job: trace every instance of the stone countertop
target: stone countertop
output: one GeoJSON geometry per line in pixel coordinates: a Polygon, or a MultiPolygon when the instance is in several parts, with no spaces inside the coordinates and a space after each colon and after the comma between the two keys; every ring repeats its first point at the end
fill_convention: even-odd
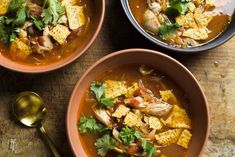
{"type": "Polygon", "coordinates": [[[114,51],[129,48],[147,48],[157,50],[168,54],[177,59],[186,66],[196,76],[203,88],[208,99],[211,119],[211,124],[210,135],[204,155],[206,157],[235,157],[235,91],[235,37],[223,45],[208,52],[200,53],[196,55],[177,55],[165,51],[160,48],[153,45],[144,39],[131,25],[125,16],[118,1],[106,1],[106,17],[101,31],[97,39],[87,52],[71,64],[59,70],[45,74],[35,75],[30,75],[13,72],[0,67],[0,157],[42,157],[49,156],[48,151],[38,133],[35,129],[30,129],[20,126],[15,123],[10,115],[10,107],[9,103],[13,96],[19,92],[28,90],[37,92],[42,96],[45,101],[47,109],[47,118],[44,123],[44,126],[49,135],[60,149],[64,156],[68,157],[72,156],[71,150],[68,143],[66,135],[65,123],[66,111],[70,95],[76,83],[85,70],[100,58],[114,51]]]}

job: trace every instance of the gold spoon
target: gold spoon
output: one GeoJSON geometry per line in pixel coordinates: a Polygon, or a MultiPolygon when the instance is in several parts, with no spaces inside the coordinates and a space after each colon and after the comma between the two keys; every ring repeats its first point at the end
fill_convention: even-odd
{"type": "Polygon", "coordinates": [[[28,127],[37,127],[45,141],[48,145],[54,157],[61,157],[60,153],[59,153],[54,144],[47,134],[46,134],[45,130],[42,125],[42,122],[46,115],[46,109],[42,99],[39,95],[33,92],[21,92],[23,93],[19,93],[12,102],[12,111],[15,117],[19,122],[28,127]]]}

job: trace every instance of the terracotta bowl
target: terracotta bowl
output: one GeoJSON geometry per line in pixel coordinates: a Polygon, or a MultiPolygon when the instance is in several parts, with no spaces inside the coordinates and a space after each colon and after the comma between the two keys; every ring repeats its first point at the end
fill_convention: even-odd
{"type": "Polygon", "coordinates": [[[81,105],[82,98],[84,98],[85,90],[89,88],[91,82],[97,78],[100,74],[117,67],[120,65],[131,64],[146,64],[152,66],[164,75],[169,78],[176,84],[177,84],[182,91],[187,94],[189,101],[190,114],[193,122],[193,128],[192,132],[193,136],[188,150],[186,156],[187,157],[197,157],[201,155],[208,137],[209,123],[209,119],[208,106],[206,98],[198,82],[189,70],[180,63],[174,59],[168,56],[158,52],[150,50],[142,49],[127,49],[129,50],[124,50],[113,53],[101,59],[88,69],[85,73],[81,78],[74,89],[69,104],[67,114],[67,132],[68,136],[72,149],[74,153],[77,157],[84,157],[88,156],[85,151],[80,141],[77,127],[78,115],[78,110],[80,109],[81,105]]]}
{"type": "Polygon", "coordinates": [[[95,0],[91,2],[93,3],[92,10],[93,12],[91,17],[92,23],[88,29],[86,35],[85,39],[81,42],[79,44],[71,54],[63,59],[60,60],[56,62],[46,65],[39,66],[29,65],[24,64],[16,62],[0,54],[0,66],[2,66],[11,70],[26,73],[41,73],[50,71],[58,69],[65,66],[70,63],[77,59],[79,57],[89,48],[96,38],[101,28],[103,22],[105,10],[105,0],[95,0]]]}

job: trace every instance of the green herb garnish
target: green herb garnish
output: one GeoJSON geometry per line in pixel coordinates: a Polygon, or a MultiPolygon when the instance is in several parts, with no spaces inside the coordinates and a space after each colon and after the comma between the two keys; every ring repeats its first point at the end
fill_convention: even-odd
{"type": "Polygon", "coordinates": [[[108,108],[113,106],[114,104],[113,99],[111,98],[106,98],[105,95],[106,86],[105,83],[93,82],[90,87],[90,89],[94,94],[96,98],[96,99],[99,103],[101,107],[106,107],[108,108]]]}
{"type": "Polygon", "coordinates": [[[42,16],[43,20],[43,21],[47,26],[47,24],[51,24],[56,25],[58,21],[61,16],[61,15],[65,13],[65,9],[64,6],[62,6],[60,2],[57,1],[59,0],[45,0],[44,3],[44,4],[41,16],[42,16]]]}
{"type": "Polygon", "coordinates": [[[78,125],[78,129],[80,133],[99,133],[105,130],[104,126],[102,124],[95,122],[97,121],[93,118],[89,118],[84,116],[82,116],[79,121],[78,125]]]}
{"type": "Polygon", "coordinates": [[[154,155],[155,149],[154,144],[146,140],[143,140],[141,144],[142,147],[145,153],[146,151],[146,154],[147,152],[146,157],[152,157],[153,153],[154,155]]]}
{"type": "Polygon", "coordinates": [[[43,22],[44,21],[39,20],[35,17],[34,16],[30,16],[32,22],[36,28],[40,31],[42,31],[43,30],[45,26],[43,22]]]}
{"type": "Polygon", "coordinates": [[[26,1],[24,0],[11,0],[11,2],[10,2],[7,14],[4,16],[0,16],[0,39],[5,43],[9,43],[13,41],[18,35],[20,31],[20,27],[23,25],[27,18],[29,13],[29,9],[26,6],[26,1]]]}
{"type": "Polygon", "coordinates": [[[170,7],[167,8],[167,13],[172,14],[178,13],[179,14],[184,15],[188,10],[190,6],[190,0],[170,0],[169,3],[170,3],[170,7]]]}
{"type": "Polygon", "coordinates": [[[180,26],[176,23],[174,24],[169,21],[166,22],[162,25],[160,27],[158,31],[158,33],[162,39],[166,40],[171,34],[175,34],[177,31],[179,27],[180,26]]]}
{"type": "Polygon", "coordinates": [[[123,144],[128,145],[134,143],[137,138],[138,140],[141,136],[141,132],[135,130],[135,129],[127,127],[123,128],[122,129],[120,132],[119,136],[123,143],[123,144]]]}
{"type": "Polygon", "coordinates": [[[101,156],[105,156],[108,152],[109,151],[114,149],[115,147],[115,139],[110,136],[111,135],[106,134],[104,135],[100,138],[96,140],[95,145],[98,151],[98,154],[101,156]]]}

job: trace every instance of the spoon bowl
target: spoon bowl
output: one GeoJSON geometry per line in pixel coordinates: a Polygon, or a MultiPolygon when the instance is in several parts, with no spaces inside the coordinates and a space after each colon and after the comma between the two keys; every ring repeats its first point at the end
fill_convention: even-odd
{"type": "Polygon", "coordinates": [[[17,120],[23,124],[24,125],[30,127],[35,127],[40,126],[42,122],[46,115],[46,109],[43,101],[39,95],[33,92],[23,92],[19,94],[18,94],[13,101],[12,105],[12,109],[13,113],[17,120]]]}
{"type": "Polygon", "coordinates": [[[34,127],[38,128],[38,129],[52,153],[54,157],[61,157],[61,156],[55,145],[46,133],[46,132],[42,125],[42,121],[43,121],[46,115],[46,109],[43,101],[41,97],[36,93],[28,91],[29,92],[24,92],[20,93],[13,99],[12,104],[12,112],[16,119],[18,121],[22,124],[28,127],[34,127]]]}

